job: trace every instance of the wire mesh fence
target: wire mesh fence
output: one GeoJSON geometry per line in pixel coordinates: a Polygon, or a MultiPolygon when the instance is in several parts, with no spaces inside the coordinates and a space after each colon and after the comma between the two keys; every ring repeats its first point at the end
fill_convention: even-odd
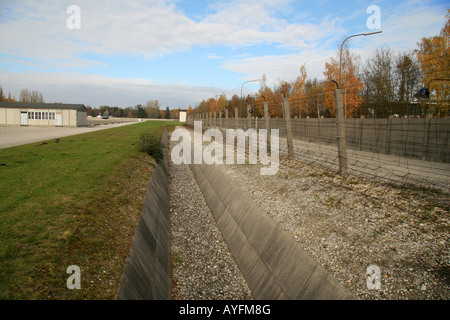
{"type": "MultiPolygon", "coordinates": [[[[354,119],[345,119],[346,131],[347,159],[348,173],[353,178],[367,179],[390,185],[419,188],[440,193],[447,193],[450,189],[450,142],[449,138],[450,126],[450,119],[442,118],[400,118],[390,117],[386,119],[361,117],[354,119]]],[[[297,165],[308,163],[333,173],[339,172],[339,152],[337,142],[337,127],[335,118],[293,118],[291,122],[294,155],[290,158],[298,161],[297,165]]],[[[267,120],[263,118],[227,118],[216,115],[205,115],[205,118],[199,118],[189,117],[188,123],[201,120],[204,126],[224,129],[240,129],[244,130],[253,129],[270,129],[278,129],[280,140],[280,156],[289,157],[285,118],[271,118],[267,120]]]]}

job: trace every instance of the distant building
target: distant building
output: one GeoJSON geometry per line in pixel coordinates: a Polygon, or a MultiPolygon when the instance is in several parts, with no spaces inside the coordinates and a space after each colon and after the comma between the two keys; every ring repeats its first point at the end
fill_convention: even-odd
{"type": "Polygon", "coordinates": [[[87,108],[82,104],[69,104],[47,103],[32,103],[10,102],[0,102],[0,125],[41,126],[70,126],[74,127],[87,126],[87,108]]]}
{"type": "Polygon", "coordinates": [[[186,122],[187,118],[187,110],[183,109],[180,109],[179,116],[179,121],[182,122],[186,122]]]}

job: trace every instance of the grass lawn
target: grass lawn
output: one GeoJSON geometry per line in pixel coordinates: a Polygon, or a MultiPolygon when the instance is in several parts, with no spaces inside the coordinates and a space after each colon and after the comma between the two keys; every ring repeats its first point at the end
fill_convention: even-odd
{"type": "Polygon", "coordinates": [[[141,134],[149,132],[161,135],[165,127],[172,128],[180,123],[157,121],[149,121],[131,125],[0,150],[0,299],[115,299],[122,273],[143,203],[154,160],[148,155],[138,151],[137,143],[141,134]],[[70,265],[77,265],[81,270],[81,289],[69,290],[65,284],[70,275],[65,272],[70,265]]]}

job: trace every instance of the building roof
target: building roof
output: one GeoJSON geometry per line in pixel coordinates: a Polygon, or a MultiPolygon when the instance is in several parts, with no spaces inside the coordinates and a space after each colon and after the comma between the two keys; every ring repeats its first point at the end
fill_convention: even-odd
{"type": "Polygon", "coordinates": [[[0,102],[0,108],[9,108],[32,109],[63,109],[70,110],[87,111],[86,107],[82,104],[71,104],[49,103],[32,103],[12,102],[0,102]]]}

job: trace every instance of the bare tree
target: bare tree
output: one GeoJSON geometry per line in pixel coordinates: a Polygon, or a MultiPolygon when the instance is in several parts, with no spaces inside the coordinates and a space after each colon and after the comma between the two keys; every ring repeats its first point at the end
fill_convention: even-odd
{"type": "Polygon", "coordinates": [[[378,48],[372,56],[368,60],[363,69],[363,79],[365,84],[364,89],[364,99],[363,106],[366,112],[371,113],[379,117],[386,117],[389,115],[393,114],[392,106],[395,99],[394,80],[393,82],[395,65],[394,62],[394,52],[389,48],[378,48]]]}
{"type": "Polygon", "coordinates": [[[160,105],[158,100],[151,100],[146,103],[146,105],[145,109],[146,113],[149,118],[161,118],[160,105]]]}
{"type": "Polygon", "coordinates": [[[413,96],[420,85],[422,77],[419,63],[417,57],[414,53],[406,52],[399,54],[396,58],[394,71],[396,86],[397,109],[396,112],[401,115],[406,115],[410,113],[410,108],[411,104],[414,100],[413,96]]]}
{"type": "Polygon", "coordinates": [[[34,90],[32,91],[27,90],[29,89],[22,89],[20,92],[19,98],[19,102],[30,103],[44,103],[44,99],[42,93],[39,92],[34,90]]]}

